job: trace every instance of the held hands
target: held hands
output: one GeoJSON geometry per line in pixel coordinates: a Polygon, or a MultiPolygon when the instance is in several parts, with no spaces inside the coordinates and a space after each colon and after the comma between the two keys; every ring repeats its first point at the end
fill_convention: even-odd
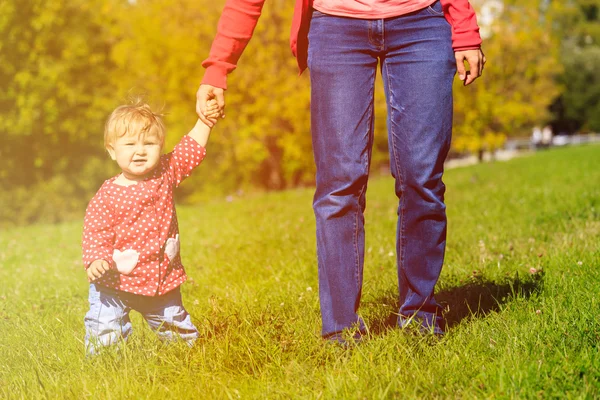
{"type": "Polygon", "coordinates": [[[196,111],[201,121],[211,128],[214,126],[218,118],[225,118],[224,110],[225,106],[224,89],[205,84],[201,84],[196,95],[197,99],[196,106],[196,111]],[[209,100],[214,100],[217,105],[218,114],[215,118],[210,118],[208,112],[209,112],[207,107],[209,100]]]}
{"type": "Polygon", "coordinates": [[[206,102],[204,114],[204,116],[208,121],[212,123],[212,126],[205,123],[210,127],[212,127],[216,124],[218,120],[222,115],[222,111],[219,106],[216,99],[211,99],[206,102]]]}
{"type": "Polygon", "coordinates": [[[482,74],[486,58],[480,48],[471,50],[455,51],[455,57],[459,78],[465,86],[470,84],[482,74]],[[465,71],[465,60],[469,66],[469,71],[465,71]]]}
{"type": "Polygon", "coordinates": [[[93,261],[90,265],[86,270],[89,282],[92,282],[104,275],[107,272],[113,268],[106,260],[100,259],[93,261]]]}
{"type": "Polygon", "coordinates": [[[195,125],[187,135],[194,139],[201,147],[206,147],[211,131],[218,119],[222,114],[222,113],[216,99],[209,99],[205,104],[204,114],[197,121],[195,125]]]}

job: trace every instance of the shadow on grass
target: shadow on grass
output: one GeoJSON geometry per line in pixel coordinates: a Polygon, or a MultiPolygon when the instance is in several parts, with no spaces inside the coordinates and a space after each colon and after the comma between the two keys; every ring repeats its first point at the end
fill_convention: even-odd
{"type": "MultiPolygon", "coordinates": [[[[527,299],[542,290],[543,284],[543,272],[541,271],[536,274],[529,276],[525,279],[520,278],[518,274],[513,278],[508,279],[500,283],[486,281],[480,277],[473,277],[471,282],[436,293],[435,297],[445,310],[444,315],[446,322],[446,329],[451,329],[466,319],[482,318],[490,313],[499,311],[502,305],[509,303],[519,297],[527,299]]],[[[394,290],[379,298],[369,303],[383,304],[394,310],[391,314],[371,321],[370,329],[373,334],[378,335],[389,329],[396,328],[399,305],[398,297],[394,290]]]]}

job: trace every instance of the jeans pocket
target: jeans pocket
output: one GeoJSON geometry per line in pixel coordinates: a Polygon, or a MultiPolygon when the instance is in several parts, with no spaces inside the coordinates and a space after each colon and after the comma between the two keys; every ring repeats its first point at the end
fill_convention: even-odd
{"type": "Polygon", "coordinates": [[[444,15],[442,6],[440,1],[439,0],[437,1],[426,8],[429,14],[434,16],[443,17],[444,15]]]}

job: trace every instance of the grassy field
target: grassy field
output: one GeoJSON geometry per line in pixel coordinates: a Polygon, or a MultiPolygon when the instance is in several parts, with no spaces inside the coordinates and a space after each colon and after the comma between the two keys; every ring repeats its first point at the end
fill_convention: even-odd
{"type": "Polygon", "coordinates": [[[139,315],[133,314],[134,336],[120,351],[86,359],[83,346],[83,317],[87,309],[87,284],[80,260],[81,221],[57,226],[32,226],[0,232],[0,398],[89,398],[116,399],[167,398],[278,398],[339,399],[428,398],[600,398],[600,145],[550,150],[514,160],[451,170],[446,173],[449,230],[446,262],[438,287],[438,299],[446,308],[449,330],[442,339],[412,335],[394,328],[394,312],[398,309],[394,248],[396,205],[391,177],[371,180],[367,203],[367,251],[361,313],[370,328],[369,339],[355,348],[345,349],[324,343],[320,338],[314,230],[310,189],[243,197],[179,209],[183,261],[191,278],[182,288],[184,301],[203,336],[192,350],[181,344],[166,346],[158,342],[139,315]]]}

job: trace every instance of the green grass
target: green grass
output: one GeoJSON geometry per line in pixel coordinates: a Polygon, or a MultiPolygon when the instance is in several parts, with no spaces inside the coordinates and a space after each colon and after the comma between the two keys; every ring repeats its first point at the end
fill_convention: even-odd
{"type": "Polygon", "coordinates": [[[396,205],[391,178],[371,179],[367,204],[367,250],[361,313],[370,328],[369,339],[351,350],[325,344],[319,337],[320,323],[311,189],[249,196],[178,209],[182,239],[182,254],[190,279],[182,288],[184,300],[203,336],[192,350],[181,344],[166,346],[159,342],[137,314],[133,316],[135,334],[121,350],[90,359],[83,355],[83,317],[87,309],[87,285],[80,261],[81,222],[51,226],[36,226],[0,231],[0,398],[218,398],[305,398],[342,399],[421,398],[600,398],[600,391],[600,145],[552,150],[513,160],[451,170],[446,173],[449,230],[446,262],[438,287],[438,300],[445,305],[450,328],[442,339],[412,335],[393,327],[397,301],[394,243],[396,205]]]}

